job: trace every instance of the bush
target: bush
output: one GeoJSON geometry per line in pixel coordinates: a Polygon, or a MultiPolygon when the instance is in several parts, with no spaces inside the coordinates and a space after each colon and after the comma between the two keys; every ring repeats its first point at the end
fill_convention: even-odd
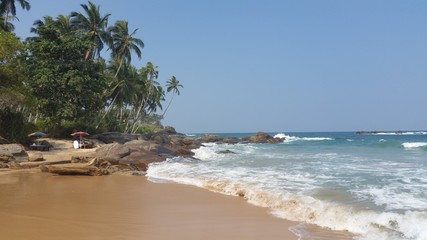
{"type": "Polygon", "coordinates": [[[31,140],[26,136],[30,133],[33,132],[35,128],[34,124],[28,123],[25,119],[23,114],[19,112],[15,112],[8,108],[0,109],[0,136],[5,138],[12,142],[20,143],[26,145],[30,144],[31,140]]]}

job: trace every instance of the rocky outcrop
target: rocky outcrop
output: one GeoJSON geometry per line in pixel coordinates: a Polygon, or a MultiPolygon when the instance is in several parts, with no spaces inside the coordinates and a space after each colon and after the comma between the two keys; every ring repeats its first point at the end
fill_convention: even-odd
{"type": "Polygon", "coordinates": [[[182,147],[172,147],[169,140],[159,144],[154,141],[139,140],[135,140],[122,144],[118,143],[108,144],[101,147],[96,150],[97,157],[108,159],[111,161],[115,161],[122,169],[127,167],[132,170],[146,171],[148,166],[150,163],[163,161],[170,157],[181,156],[191,156],[195,154],[182,147]]]}
{"type": "Polygon", "coordinates": [[[13,162],[17,162],[17,163],[21,162],[25,162],[29,160],[28,154],[26,152],[23,146],[19,144],[4,144],[0,145],[0,168],[8,168],[13,162]]]}
{"type": "Polygon", "coordinates": [[[263,132],[259,132],[254,136],[246,137],[242,139],[244,142],[253,143],[271,143],[271,144],[283,142],[284,138],[275,138],[268,134],[263,132]]]}

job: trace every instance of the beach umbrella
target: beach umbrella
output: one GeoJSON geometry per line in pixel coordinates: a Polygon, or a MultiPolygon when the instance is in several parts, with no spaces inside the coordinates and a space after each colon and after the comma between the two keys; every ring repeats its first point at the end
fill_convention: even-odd
{"type": "Polygon", "coordinates": [[[90,135],[89,133],[85,132],[75,132],[70,135],[72,136],[78,136],[82,137],[90,135]]]}
{"type": "Polygon", "coordinates": [[[29,133],[28,137],[42,137],[47,136],[47,134],[42,132],[34,132],[30,134],[29,133]]]}
{"type": "Polygon", "coordinates": [[[70,135],[74,137],[79,137],[80,139],[80,144],[82,144],[82,137],[84,137],[90,135],[89,133],[85,132],[84,132],[78,131],[80,132],[75,132],[70,135]]]}

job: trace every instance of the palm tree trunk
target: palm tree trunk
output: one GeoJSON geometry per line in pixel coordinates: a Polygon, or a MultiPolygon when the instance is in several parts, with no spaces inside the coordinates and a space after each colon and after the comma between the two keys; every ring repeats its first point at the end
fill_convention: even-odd
{"type": "Polygon", "coordinates": [[[122,66],[123,60],[121,60],[118,68],[114,77],[115,78],[116,78],[122,66]]]}
{"type": "Polygon", "coordinates": [[[97,130],[99,126],[106,116],[110,111],[112,108],[120,92],[117,92],[117,93],[114,98],[109,107],[102,117],[98,124],[97,124],[96,128],[97,130]]]}
{"type": "Polygon", "coordinates": [[[175,95],[175,91],[174,90],[173,95],[166,108],[162,115],[162,119],[164,117],[173,100],[175,95]]]}

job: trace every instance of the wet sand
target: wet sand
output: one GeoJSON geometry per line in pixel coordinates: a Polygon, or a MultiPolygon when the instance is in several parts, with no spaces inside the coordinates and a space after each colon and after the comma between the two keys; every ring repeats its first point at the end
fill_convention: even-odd
{"type": "Polygon", "coordinates": [[[222,195],[194,187],[175,184],[149,182],[143,177],[115,175],[111,176],[95,177],[56,176],[35,171],[0,172],[0,233],[1,239],[13,240],[18,239],[46,240],[53,239],[73,240],[122,239],[130,240],[137,239],[233,239],[269,239],[293,240],[298,238],[287,229],[298,224],[273,217],[265,209],[250,205],[241,198],[222,195]]]}

